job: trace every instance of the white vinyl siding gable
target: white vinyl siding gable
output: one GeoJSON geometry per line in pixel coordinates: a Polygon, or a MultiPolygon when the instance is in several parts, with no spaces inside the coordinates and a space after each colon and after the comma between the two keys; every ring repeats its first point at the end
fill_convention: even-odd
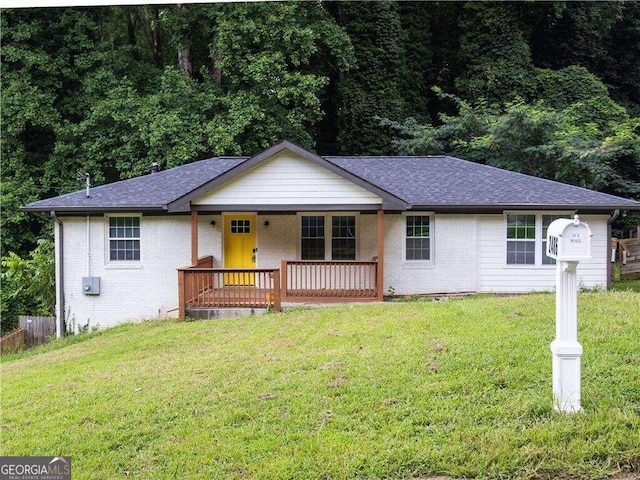
{"type": "Polygon", "coordinates": [[[381,198],[335,173],[319,165],[289,152],[280,152],[213,190],[192,201],[194,205],[349,205],[379,205],[383,202],[381,198]]]}

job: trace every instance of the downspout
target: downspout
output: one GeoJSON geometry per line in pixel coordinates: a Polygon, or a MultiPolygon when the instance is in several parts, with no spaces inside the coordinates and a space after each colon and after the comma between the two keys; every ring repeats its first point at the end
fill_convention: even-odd
{"type": "Polygon", "coordinates": [[[90,230],[90,216],[91,215],[87,214],[86,219],[86,250],[87,254],[86,265],[86,276],[91,278],[91,253],[90,230]]]}
{"type": "Polygon", "coordinates": [[[63,337],[66,330],[64,315],[65,310],[64,299],[65,298],[64,291],[64,230],[63,222],[56,216],[55,211],[51,211],[51,215],[55,222],[57,231],[54,237],[57,241],[55,243],[56,250],[54,251],[55,260],[56,310],[56,337],[59,339],[63,337]]]}
{"type": "Polygon", "coordinates": [[[606,241],[607,249],[607,280],[606,278],[607,285],[607,289],[611,286],[612,280],[612,272],[611,251],[612,223],[619,217],[620,213],[620,209],[615,209],[611,215],[607,222],[607,243],[606,241]]]}

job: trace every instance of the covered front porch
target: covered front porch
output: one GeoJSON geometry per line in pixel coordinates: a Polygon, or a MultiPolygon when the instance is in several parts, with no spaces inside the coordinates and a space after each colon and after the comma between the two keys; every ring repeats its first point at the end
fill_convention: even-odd
{"type": "MultiPolygon", "coordinates": [[[[210,214],[191,211],[191,264],[178,269],[178,285],[179,317],[182,321],[194,311],[206,309],[269,309],[280,311],[284,303],[358,302],[383,300],[384,228],[384,211],[380,209],[366,215],[365,219],[358,218],[358,230],[354,230],[355,260],[299,260],[302,233],[291,234],[292,226],[301,223],[301,215],[229,213],[210,214]],[[200,257],[202,235],[212,235],[207,226],[218,232],[221,242],[216,256],[206,252],[200,257]],[[279,254],[299,257],[290,259],[274,257],[279,254]],[[355,235],[368,237],[355,243],[355,235]],[[243,242],[235,242],[234,236],[242,237],[243,242]]],[[[347,212],[347,216],[355,217],[359,212],[347,212]]],[[[322,216],[314,213],[314,217],[322,216]]]]}

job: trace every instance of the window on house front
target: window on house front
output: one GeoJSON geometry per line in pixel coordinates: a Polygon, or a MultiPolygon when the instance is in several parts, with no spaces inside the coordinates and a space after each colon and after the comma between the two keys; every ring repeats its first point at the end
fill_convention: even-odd
{"type": "Polygon", "coordinates": [[[535,265],[536,232],[536,228],[535,215],[507,215],[507,264],[512,265],[535,265]]]}
{"type": "Polygon", "coordinates": [[[325,260],[325,216],[302,216],[301,244],[301,260],[325,260]]]}
{"type": "Polygon", "coordinates": [[[547,250],[547,231],[549,226],[554,220],[562,218],[570,218],[570,215],[542,215],[542,265],[553,265],[556,263],[555,259],[550,257],[546,254],[547,250]]]}
{"type": "Polygon", "coordinates": [[[555,260],[546,255],[546,240],[547,230],[550,224],[555,220],[559,218],[570,218],[568,214],[563,215],[553,214],[507,214],[507,228],[506,261],[507,265],[551,265],[555,264],[555,260]]]}
{"type": "Polygon", "coordinates": [[[332,260],[356,260],[355,216],[332,216],[332,260]]]}
{"type": "Polygon", "coordinates": [[[324,260],[328,257],[332,260],[356,260],[356,218],[352,215],[303,215],[301,219],[301,260],[324,260]]]}
{"type": "Polygon", "coordinates": [[[410,215],[406,217],[406,236],[405,240],[406,254],[406,260],[431,260],[431,244],[430,217],[427,215],[410,215]]]}
{"type": "Polygon", "coordinates": [[[109,217],[109,261],[140,261],[140,217],[109,217]]]}

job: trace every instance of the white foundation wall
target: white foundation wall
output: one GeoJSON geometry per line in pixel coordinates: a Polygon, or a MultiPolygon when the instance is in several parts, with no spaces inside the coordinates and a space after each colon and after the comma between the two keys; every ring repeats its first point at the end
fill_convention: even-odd
{"type": "MultiPolygon", "coordinates": [[[[506,228],[504,215],[479,215],[479,292],[497,293],[523,293],[535,291],[555,291],[555,265],[537,266],[519,266],[506,264],[506,228]]],[[[607,262],[610,254],[607,233],[607,223],[608,217],[604,215],[584,215],[579,218],[588,224],[593,234],[592,239],[592,259],[580,261],[577,268],[578,287],[606,289],[607,281],[607,262]]]]}
{"type": "MultiPolygon", "coordinates": [[[[141,262],[108,262],[107,237],[107,217],[90,217],[90,262],[87,266],[87,217],[61,217],[64,227],[64,304],[66,321],[78,328],[86,325],[103,328],[125,322],[176,315],[178,305],[177,268],[189,265],[191,260],[190,239],[190,216],[142,216],[140,222],[141,262]],[[100,295],[84,295],[82,287],[82,278],[87,276],[100,277],[100,295]]],[[[201,255],[210,254],[207,249],[216,250],[218,242],[214,235],[210,238],[203,234],[206,227],[201,225],[199,240],[201,255]]]]}
{"type": "Polygon", "coordinates": [[[386,214],[385,219],[384,273],[384,294],[391,293],[398,295],[469,292],[478,291],[478,247],[477,236],[478,222],[476,216],[462,215],[432,215],[431,220],[431,232],[433,236],[431,261],[405,261],[405,234],[406,224],[405,215],[399,214],[394,215],[386,214]]]}

